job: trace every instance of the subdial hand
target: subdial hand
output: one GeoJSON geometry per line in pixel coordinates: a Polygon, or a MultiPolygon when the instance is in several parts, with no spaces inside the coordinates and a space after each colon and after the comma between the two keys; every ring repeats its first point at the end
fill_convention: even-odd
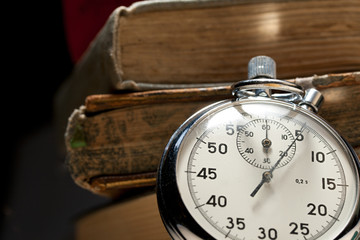
{"type": "Polygon", "coordinates": [[[268,137],[268,131],[270,128],[269,124],[268,126],[268,122],[269,121],[265,120],[266,125],[265,126],[265,132],[266,130],[265,136],[266,134],[265,139],[262,140],[262,145],[266,152],[268,152],[268,150],[270,147],[272,143],[270,139],[268,137]]]}
{"type": "Polygon", "coordinates": [[[305,127],[306,124],[304,124],[298,134],[294,141],[289,145],[287,149],[283,152],[278,160],[270,170],[266,171],[262,174],[262,179],[260,183],[258,184],[254,190],[250,195],[253,198],[263,185],[265,183],[270,183],[271,180],[273,176],[273,172],[277,167],[280,163],[283,158],[287,155],[287,153],[295,143],[297,141],[303,138],[302,132],[304,131],[305,127]]]}

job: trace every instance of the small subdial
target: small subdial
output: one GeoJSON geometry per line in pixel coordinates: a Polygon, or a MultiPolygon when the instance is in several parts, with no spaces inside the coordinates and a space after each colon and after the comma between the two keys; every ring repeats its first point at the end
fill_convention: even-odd
{"type": "Polygon", "coordinates": [[[257,119],[247,123],[247,124],[242,127],[238,133],[237,140],[237,146],[241,155],[247,162],[256,167],[264,169],[270,169],[280,157],[282,159],[277,168],[284,166],[290,162],[294,155],[296,150],[296,145],[291,143],[295,140],[293,135],[288,128],[287,128],[282,124],[274,120],[266,119],[257,119]],[[284,151],[289,147],[288,151],[284,151]]]}

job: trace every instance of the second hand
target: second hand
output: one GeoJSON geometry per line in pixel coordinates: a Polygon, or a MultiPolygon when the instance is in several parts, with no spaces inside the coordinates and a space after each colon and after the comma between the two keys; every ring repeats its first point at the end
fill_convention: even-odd
{"type": "Polygon", "coordinates": [[[295,143],[296,141],[302,137],[301,133],[304,131],[306,123],[302,126],[300,132],[295,139],[281,155],[279,159],[270,170],[266,171],[262,174],[262,179],[261,181],[250,195],[253,198],[263,185],[265,183],[269,183],[271,180],[273,176],[273,172],[290,149],[295,143]]]}

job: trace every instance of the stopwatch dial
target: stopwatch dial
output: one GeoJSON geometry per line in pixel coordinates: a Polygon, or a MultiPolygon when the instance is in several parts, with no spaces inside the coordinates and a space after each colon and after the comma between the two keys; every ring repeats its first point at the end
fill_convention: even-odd
{"type": "MultiPolygon", "coordinates": [[[[357,215],[359,210],[359,173],[353,158],[339,136],[319,118],[289,104],[279,103],[275,101],[250,101],[232,102],[221,105],[202,117],[194,116],[195,121],[189,121],[186,134],[179,134],[179,142],[173,143],[175,147],[169,153],[176,154],[176,179],[182,202],[196,223],[215,239],[251,240],[256,239],[323,240],[336,239],[339,235],[357,215]]],[[[174,156],[169,154],[168,163],[173,163],[174,156]]],[[[175,202],[173,194],[169,196],[169,203],[175,202]]],[[[166,209],[177,209],[178,203],[166,209]]],[[[170,180],[164,180],[164,184],[168,186],[170,180]]],[[[173,176],[167,173],[163,176],[173,176]]]]}
{"type": "Polygon", "coordinates": [[[296,144],[291,144],[295,138],[289,129],[277,121],[269,119],[257,119],[249,122],[242,127],[238,133],[237,140],[237,147],[242,157],[250,164],[256,167],[264,169],[270,169],[279,158],[282,157],[281,161],[277,166],[278,168],[284,166],[290,162],[294,155],[296,150],[296,144]],[[284,152],[284,146],[291,146],[289,150],[284,152]]]}

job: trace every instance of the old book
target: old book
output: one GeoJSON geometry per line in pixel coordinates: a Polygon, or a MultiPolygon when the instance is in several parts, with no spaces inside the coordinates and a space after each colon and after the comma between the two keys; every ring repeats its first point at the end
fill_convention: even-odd
{"type": "MultiPolygon", "coordinates": [[[[115,196],[128,188],[150,186],[155,184],[157,167],[165,147],[172,134],[180,125],[184,121],[197,110],[206,105],[222,99],[231,98],[231,90],[229,85],[215,87],[163,90],[130,93],[94,95],[88,96],[84,106],[75,110],[70,118],[66,132],[66,143],[68,156],[67,161],[71,174],[75,182],[82,187],[99,194],[115,196]]],[[[289,79],[289,80],[305,87],[313,86],[321,90],[325,98],[325,102],[321,108],[319,114],[341,133],[346,140],[360,153],[360,92],[360,72],[350,72],[352,73],[333,74],[303,78],[289,79]]]]}
{"type": "Polygon", "coordinates": [[[360,2],[351,0],[296,0],[292,1],[284,0],[269,1],[265,0],[190,0],[183,1],[169,0],[155,1],[139,1],[129,7],[120,7],[115,10],[76,66],[73,72],[59,91],[56,100],[58,112],[56,118],[63,133],[67,118],[73,110],[82,104],[86,96],[93,94],[111,93],[121,90],[145,90],[218,85],[222,83],[232,82],[246,78],[246,66],[249,59],[257,55],[269,55],[278,63],[279,79],[355,71],[360,70],[360,13],[360,2]]]}
{"type": "Polygon", "coordinates": [[[85,214],[77,219],[75,223],[75,240],[116,240],[120,239],[125,240],[143,239],[152,240],[169,240],[170,238],[163,224],[157,207],[156,196],[154,193],[150,194],[148,193],[143,195],[131,198],[120,202],[115,202],[110,205],[100,207],[100,208],[85,214]]]}

